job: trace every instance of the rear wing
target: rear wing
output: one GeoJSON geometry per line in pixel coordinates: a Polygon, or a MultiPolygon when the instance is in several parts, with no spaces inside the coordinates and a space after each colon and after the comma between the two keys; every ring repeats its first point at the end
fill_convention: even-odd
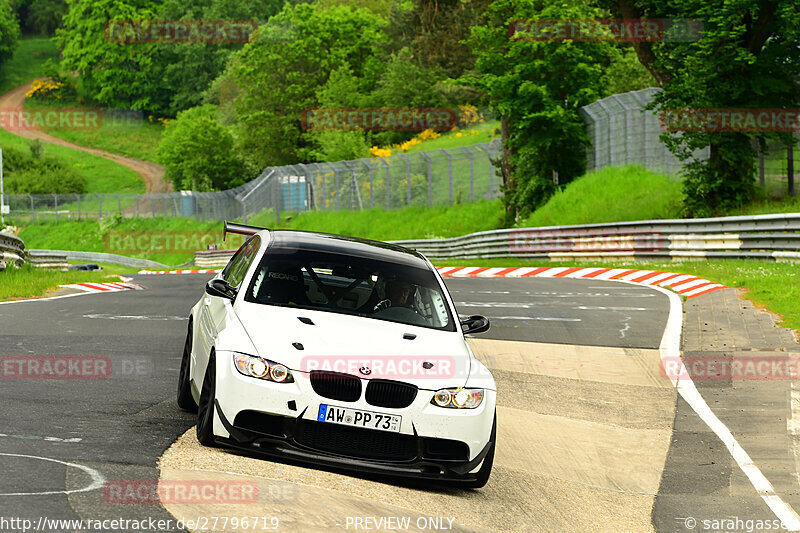
{"type": "Polygon", "coordinates": [[[226,221],[224,223],[223,238],[223,242],[226,238],[227,234],[238,234],[247,236],[251,236],[261,231],[268,229],[268,228],[259,227],[240,224],[233,223],[226,221]]]}

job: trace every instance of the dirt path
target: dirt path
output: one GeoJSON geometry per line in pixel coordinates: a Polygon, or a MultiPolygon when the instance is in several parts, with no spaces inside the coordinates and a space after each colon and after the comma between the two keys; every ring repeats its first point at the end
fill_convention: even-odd
{"type": "MultiPolygon", "coordinates": [[[[164,168],[157,164],[108,152],[103,150],[81,146],[66,141],[37,130],[29,129],[10,129],[4,125],[0,125],[4,129],[18,136],[31,139],[37,138],[41,141],[78,150],[113,161],[137,172],[146,186],[146,193],[168,192],[172,190],[171,184],[164,181],[164,168]]],[[[22,109],[25,101],[25,94],[31,89],[34,80],[16,88],[0,96],[0,110],[22,109]]]]}

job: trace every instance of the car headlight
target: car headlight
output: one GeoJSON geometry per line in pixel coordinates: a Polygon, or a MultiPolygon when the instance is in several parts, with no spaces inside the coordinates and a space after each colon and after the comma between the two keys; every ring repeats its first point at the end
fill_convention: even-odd
{"type": "Polygon", "coordinates": [[[436,392],[432,398],[431,403],[440,407],[446,408],[467,409],[473,409],[478,407],[482,402],[484,393],[483,389],[451,388],[446,389],[441,389],[436,392]]]}
{"type": "Polygon", "coordinates": [[[239,373],[246,376],[262,379],[279,383],[289,383],[294,381],[290,370],[284,365],[262,358],[239,353],[234,353],[234,363],[239,373]]]}

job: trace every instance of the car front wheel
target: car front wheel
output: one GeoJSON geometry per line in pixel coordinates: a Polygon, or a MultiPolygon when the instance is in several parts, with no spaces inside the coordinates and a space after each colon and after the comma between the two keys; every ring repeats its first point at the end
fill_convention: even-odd
{"type": "Polygon", "coordinates": [[[213,431],[215,392],[215,357],[213,353],[209,360],[206,370],[202,386],[198,407],[196,433],[198,441],[203,445],[208,446],[213,446],[215,439],[213,431]]]}
{"type": "Polygon", "coordinates": [[[190,376],[190,367],[192,343],[192,322],[190,321],[180,366],[177,395],[177,403],[180,408],[187,411],[195,412],[198,407],[191,393],[190,376]]]}

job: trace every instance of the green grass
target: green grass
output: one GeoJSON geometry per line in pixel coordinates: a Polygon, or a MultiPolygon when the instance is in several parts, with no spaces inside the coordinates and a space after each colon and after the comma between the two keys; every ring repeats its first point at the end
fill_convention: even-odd
{"type": "Polygon", "coordinates": [[[0,94],[4,93],[36,78],[44,75],[44,64],[49,59],[58,60],[58,47],[48,38],[22,38],[13,56],[0,70],[0,94]]]}
{"type": "Polygon", "coordinates": [[[574,267],[633,268],[673,272],[693,275],[734,288],[744,289],[746,298],[750,300],[758,307],[764,308],[783,317],[782,325],[800,332],[800,269],[797,262],[776,262],[757,260],[728,260],[658,263],[644,262],[626,263],[618,262],[584,261],[577,263],[538,261],[508,258],[453,260],[434,261],[435,266],[529,267],[533,266],[562,267],[574,267]]]}
{"type": "MultiPolygon", "coordinates": [[[[44,153],[57,158],[86,178],[88,188],[86,192],[95,193],[145,193],[145,186],[138,174],[132,170],[112,161],[70,148],[44,143],[44,153]]],[[[0,148],[12,147],[27,151],[31,141],[0,129],[0,148]]]]}
{"type": "Polygon", "coordinates": [[[0,301],[39,297],[51,295],[57,290],[58,285],[74,283],[89,282],[119,281],[118,275],[135,272],[136,270],[115,265],[100,264],[103,270],[99,271],[61,271],[49,269],[38,269],[26,264],[20,268],[8,268],[0,273],[0,301]]]}
{"type": "Polygon", "coordinates": [[[521,227],[531,227],[599,223],[671,218],[681,218],[681,183],[664,175],[653,173],[641,167],[632,165],[624,167],[608,167],[599,171],[589,173],[571,182],[562,190],[558,192],[544,205],[518,224],[521,227]]]}
{"type": "Polygon", "coordinates": [[[411,147],[407,152],[414,152],[424,150],[432,150],[445,149],[468,145],[472,145],[480,143],[487,143],[499,135],[495,135],[495,130],[500,128],[499,121],[494,120],[476,124],[474,126],[455,132],[449,132],[441,134],[440,138],[424,141],[418,145],[411,147]]]}
{"type": "MultiPolygon", "coordinates": [[[[152,123],[146,118],[121,120],[105,115],[102,124],[98,129],[76,130],[48,130],[43,128],[48,134],[78,145],[104,150],[113,153],[157,163],[157,155],[158,147],[164,128],[158,122],[152,123]]],[[[27,99],[25,105],[27,109],[33,108],[42,109],[56,109],[64,107],[88,107],[74,102],[56,102],[27,99]]]]}

